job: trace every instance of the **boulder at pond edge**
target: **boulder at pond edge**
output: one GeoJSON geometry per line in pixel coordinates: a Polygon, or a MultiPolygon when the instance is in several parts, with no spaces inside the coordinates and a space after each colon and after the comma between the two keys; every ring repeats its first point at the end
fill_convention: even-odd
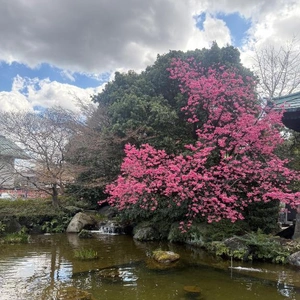
{"type": "Polygon", "coordinates": [[[78,233],[83,229],[92,229],[96,227],[97,223],[97,221],[91,216],[85,213],[79,212],[73,218],[69,224],[66,231],[68,233],[78,233]]]}

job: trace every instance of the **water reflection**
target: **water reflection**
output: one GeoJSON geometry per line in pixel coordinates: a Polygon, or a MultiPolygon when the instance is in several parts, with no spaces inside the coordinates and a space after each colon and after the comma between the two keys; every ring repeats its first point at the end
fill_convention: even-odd
{"type": "Polygon", "coordinates": [[[143,300],[152,299],[190,299],[191,295],[184,290],[186,286],[198,286],[201,291],[201,299],[228,300],[242,299],[246,300],[259,299],[269,300],[286,299],[300,300],[300,279],[297,272],[287,267],[263,264],[256,265],[242,264],[235,263],[230,270],[230,263],[211,257],[201,250],[180,245],[160,243],[141,243],[133,241],[131,237],[125,236],[104,236],[98,235],[93,239],[78,239],[77,235],[36,236],[32,238],[32,243],[28,245],[3,245],[0,249],[0,290],[1,300],[27,300],[32,299],[41,300],[78,299],[79,296],[94,300],[135,299],[143,300]],[[158,247],[176,252],[182,256],[179,264],[172,268],[159,268],[148,263],[148,253],[158,247]],[[99,253],[100,259],[93,261],[85,261],[75,260],[73,256],[73,250],[86,247],[91,248],[99,253]],[[69,298],[64,298],[67,293],[69,298]]]}
{"type": "Polygon", "coordinates": [[[30,296],[38,293],[38,286],[48,285],[57,281],[66,281],[72,274],[72,264],[64,259],[59,254],[59,252],[52,251],[49,253],[40,253],[32,252],[25,256],[21,257],[10,256],[5,259],[0,260],[0,282],[1,300],[24,299],[30,299],[30,296]]]}

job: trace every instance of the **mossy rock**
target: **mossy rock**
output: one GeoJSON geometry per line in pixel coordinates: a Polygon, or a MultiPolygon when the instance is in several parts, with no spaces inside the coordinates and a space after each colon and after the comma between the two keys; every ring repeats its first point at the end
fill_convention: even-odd
{"type": "Polygon", "coordinates": [[[97,275],[99,276],[99,278],[106,280],[104,281],[114,282],[118,282],[122,281],[122,274],[119,269],[119,268],[116,267],[114,268],[103,269],[98,272],[97,271],[97,275]]]}
{"type": "Polygon", "coordinates": [[[155,227],[150,224],[149,222],[144,222],[146,223],[141,223],[136,226],[133,231],[134,235],[133,237],[135,240],[142,241],[149,241],[160,240],[161,238],[160,234],[155,227]]]}
{"type": "Polygon", "coordinates": [[[156,271],[160,271],[172,269],[178,266],[178,261],[176,261],[172,263],[161,263],[157,261],[150,257],[146,259],[146,266],[148,270],[156,271]]]}
{"type": "Polygon", "coordinates": [[[200,300],[204,299],[203,294],[202,296],[202,292],[199,286],[184,286],[183,291],[184,289],[185,295],[185,299],[189,299],[200,300]]]}
{"type": "Polygon", "coordinates": [[[169,264],[177,261],[180,259],[180,255],[176,253],[171,251],[156,250],[152,252],[152,258],[156,261],[160,263],[167,264],[169,264]]]}

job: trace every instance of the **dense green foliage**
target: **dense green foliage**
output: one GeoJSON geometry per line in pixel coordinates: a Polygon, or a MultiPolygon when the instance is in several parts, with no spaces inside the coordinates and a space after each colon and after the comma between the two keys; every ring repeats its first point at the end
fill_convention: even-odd
{"type": "MultiPolygon", "coordinates": [[[[124,145],[128,142],[137,146],[146,142],[159,149],[163,149],[170,153],[182,152],[184,145],[192,142],[195,138],[195,126],[187,123],[185,114],[180,110],[187,96],[180,93],[179,83],[175,80],[170,79],[169,69],[173,58],[180,58],[184,60],[193,57],[206,68],[216,65],[234,66],[243,76],[252,75],[250,71],[242,66],[238,50],[231,46],[220,48],[215,42],[211,48],[186,52],[178,51],[172,51],[163,55],[158,55],[156,61],[139,74],[133,71],[125,73],[116,72],[114,80],[108,83],[102,92],[92,98],[98,105],[98,109],[88,121],[88,125],[94,129],[93,141],[86,140],[78,150],[79,155],[74,154],[77,160],[88,167],[86,171],[82,172],[78,178],[78,184],[84,184],[92,188],[96,186],[103,186],[108,183],[118,175],[123,153],[124,145]]],[[[83,139],[81,135],[77,140],[83,139]]]]}
{"type": "MultiPolygon", "coordinates": [[[[205,68],[223,65],[229,67],[234,67],[241,76],[253,76],[251,72],[241,64],[238,50],[231,46],[220,48],[215,42],[211,48],[186,52],[178,51],[172,51],[163,55],[158,55],[156,61],[139,74],[133,71],[125,73],[116,72],[114,80],[108,83],[102,92],[92,98],[98,105],[98,109],[88,121],[88,125],[94,130],[93,140],[84,140],[76,158],[87,169],[78,176],[77,184],[69,188],[69,192],[77,195],[78,199],[82,198],[94,207],[97,201],[105,199],[103,188],[106,184],[111,182],[120,172],[120,166],[123,156],[124,145],[129,142],[137,146],[146,142],[158,149],[163,149],[170,153],[185,153],[184,145],[194,141],[197,124],[189,124],[181,109],[188,96],[180,93],[178,81],[170,79],[169,67],[173,58],[179,58],[185,61],[192,57],[205,68]]],[[[246,220],[251,230],[255,230],[259,228],[268,233],[276,231],[277,224],[278,203],[269,203],[267,204],[249,206],[245,213],[246,220]]],[[[161,207],[160,214],[147,212],[133,209],[125,211],[121,216],[124,220],[137,222],[144,220],[150,220],[154,222],[164,221],[170,224],[179,220],[176,207],[161,207]]],[[[203,120],[199,122],[205,122],[205,115],[203,120]]]]}
{"type": "Polygon", "coordinates": [[[251,261],[264,261],[283,264],[287,262],[287,258],[293,253],[297,252],[300,248],[300,244],[294,241],[290,241],[284,242],[278,238],[268,235],[262,233],[262,231],[257,231],[256,233],[252,232],[240,237],[237,237],[235,243],[238,244],[238,247],[232,248],[227,244],[223,241],[214,241],[205,245],[206,249],[211,252],[219,256],[229,258],[231,257],[236,260],[251,261]]]}
{"type": "Polygon", "coordinates": [[[267,234],[273,233],[277,233],[280,229],[278,223],[279,201],[272,201],[265,203],[251,203],[246,209],[244,214],[245,218],[245,222],[249,225],[249,229],[253,231],[260,229],[267,234]]]}
{"type": "MultiPolygon", "coordinates": [[[[279,155],[284,158],[288,158],[290,160],[289,167],[296,170],[300,170],[300,133],[292,130],[287,130],[286,133],[286,143],[277,149],[279,155]]],[[[292,188],[295,190],[300,190],[300,181],[292,188]]]]}
{"type": "Polygon", "coordinates": [[[66,193],[72,195],[73,199],[73,203],[77,206],[85,208],[94,209],[100,208],[98,202],[105,199],[107,195],[103,192],[103,188],[98,186],[92,187],[88,187],[83,185],[77,184],[67,185],[66,193]]]}

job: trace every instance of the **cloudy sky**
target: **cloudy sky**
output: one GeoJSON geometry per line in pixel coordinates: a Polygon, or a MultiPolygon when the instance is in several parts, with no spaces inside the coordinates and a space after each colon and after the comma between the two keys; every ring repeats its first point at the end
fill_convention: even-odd
{"type": "Polygon", "coordinates": [[[0,0],[0,110],[34,109],[58,104],[66,108],[76,109],[76,98],[90,102],[90,96],[100,91],[105,83],[112,78],[115,71],[141,70],[154,61],[157,55],[166,53],[170,50],[191,50],[204,47],[209,48],[212,42],[216,40],[220,47],[230,44],[239,48],[245,65],[250,63],[249,56],[254,46],[258,47],[272,43],[282,44],[298,35],[300,24],[300,0],[151,0],[0,0]]]}

